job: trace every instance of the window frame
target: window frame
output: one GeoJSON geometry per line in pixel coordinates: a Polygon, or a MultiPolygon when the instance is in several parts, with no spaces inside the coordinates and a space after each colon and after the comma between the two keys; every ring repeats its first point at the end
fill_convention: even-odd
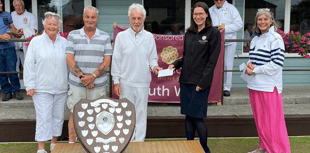
{"type": "MultiPolygon", "coordinates": [[[[284,31],[285,33],[289,33],[290,27],[290,23],[291,17],[290,19],[291,11],[291,0],[285,0],[285,7],[284,11],[285,9],[284,16],[285,19],[284,24],[284,31]]],[[[285,57],[297,57],[302,58],[298,53],[285,53],[285,57]]],[[[242,53],[236,56],[239,57],[249,57],[249,53],[244,53],[243,50],[243,46],[242,49],[242,53]]],[[[245,11],[245,0],[244,1],[244,6],[243,11],[245,11]]],[[[243,14],[243,22],[244,20],[245,14],[244,16],[243,14]]],[[[243,30],[243,34],[244,36],[244,32],[243,30]]]]}

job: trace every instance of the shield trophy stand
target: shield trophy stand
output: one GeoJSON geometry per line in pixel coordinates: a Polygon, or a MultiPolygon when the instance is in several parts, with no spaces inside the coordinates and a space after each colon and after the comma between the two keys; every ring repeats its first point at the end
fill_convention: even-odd
{"type": "Polygon", "coordinates": [[[123,152],[128,145],[134,132],[135,125],[136,121],[136,116],[135,107],[129,100],[125,99],[113,99],[103,96],[101,98],[93,100],[87,100],[83,99],[78,102],[74,107],[74,114],[73,119],[76,133],[82,145],[86,152],[93,153],[118,153],[123,152]]]}

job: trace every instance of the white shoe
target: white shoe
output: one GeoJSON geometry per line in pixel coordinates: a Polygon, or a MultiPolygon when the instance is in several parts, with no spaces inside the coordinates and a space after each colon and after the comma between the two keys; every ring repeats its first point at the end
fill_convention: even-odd
{"type": "Polygon", "coordinates": [[[56,145],[56,144],[51,143],[50,146],[50,151],[52,151],[56,145]]]}
{"type": "Polygon", "coordinates": [[[47,153],[47,150],[46,152],[43,148],[43,150],[38,150],[37,153],[47,153]]]}
{"type": "Polygon", "coordinates": [[[266,149],[262,148],[258,148],[254,150],[250,152],[247,153],[267,153],[266,149]]]}

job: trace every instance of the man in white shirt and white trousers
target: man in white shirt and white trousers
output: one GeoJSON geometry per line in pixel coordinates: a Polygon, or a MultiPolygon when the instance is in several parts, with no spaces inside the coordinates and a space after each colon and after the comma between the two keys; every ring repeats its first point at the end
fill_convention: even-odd
{"type": "MultiPolygon", "coordinates": [[[[13,3],[13,4],[15,11],[14,10],[11,14],[12,18],[14,24],[17,29],[23,29],[24,33],[24,36],[21,38],[26,38],[32,36],[29,34],[35,34],[35,31],[37,31],[38,27],[37,21],[35,15],[25,10],[24,0],[14,0],[13,3]],[[25,31],[27,31],[27,33],[27,35],[26,36],[25,31]],[[29,33],[28,31],[32,31],[32,33],[29,33]]],[[[18,72],[20,71],[19,67],[20,63],[24,66],[24,59],[25,55],[24,52],[26,52],[26,48],[27,48],[24,44],[24,42],[15,42],[16,48],[17,60],[16,67],[16,71],[18,72]]]]}
{"type": "MultiPolygon", "coordinates": [[[[224,23],[225,25],[225,39],[236,39],[237,37],[237,31],[243,27],[243,22],[238,11],[234,5],[230,4],[225,0],[214,0],[215,5],[209,8],[209,10],[212,21],[213,26],[217,26],[220,27],[220,25],[224,23]]],[[[233,67],[234,57],[236,49],[236,42],[225,42],[225,49],[224,66],[224,70],[232,70],[233,67]]],[[[232,72],[227,72],[225,73],[224,74],[224,96],[230,96],[230,92],[232,85],[232,72]]]]}
{"type": "Polygon", "coordinates": [[[114,85],[114,91],[121,99],[126,98],[135,105],[136,113],[136,125],[134,133],[131,141],[138,141],[143,142],[145,138],[146,134],[147,110],[149,88],[151,80],[151,72],[150,68],[157,74],[162,68],[159,67],[157,61],[158,59],[155,41],[153,35],[143,29],[146,16],[146,12],[143,6],[140,4],[133,3],[129,8],[128,12],[128,16],[130,23],[130,28],[122,32],[118,33],[115,42],[114,50],[112,60],[112,64],[111,73],[113,77],[114,85]]]}

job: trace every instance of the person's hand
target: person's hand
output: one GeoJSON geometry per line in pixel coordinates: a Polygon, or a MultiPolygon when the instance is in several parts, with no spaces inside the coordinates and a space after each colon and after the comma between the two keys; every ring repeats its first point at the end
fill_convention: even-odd
{"type": "Polygon", "coordinates": [[[251,62],[247,64],[247,68],[251,69],[253,71],[255,67],[254,66],[251,62]]]}
{"type": "Polygon", "coordinates": [[[245,73],[249,75],[252,75],[253,73],[253,69],[252,69],[248,67],[247,66],[245,73]]]}
{"type": "Polygon", "coordinates": [[[84,77],[80,79],[82,83],[85,87],[92,83],[94,83],[92,82],[96,79],[95,78],[92,74],[90,75],[84,75],[84,77]]]}
{"type": "Polygon", "coordinates": [[[28,97],[29,96],[33,96],[35,93],[35,89],[29,89],[27,92],[28,97]]]}
{"type": "Polygon", "coordinates": [[[161,69],[162,71],[162,68],[158,66],[155,66],[154,68],[154,72],[156,73],[156,76],[161,69]]]}
{"type": "Polygon", "coordinates": [[[7,41],[11,39],[11,35],[6,33],[4,34],[3,35],[2,33],[1,38],[7,41]]]}
{"type": "Polygon", "coordinates": [[[196,87],[196,91],[199,92],[200,90],[204,90],[202,88],[197,85],[196,87]]]}
{"type": "Polygon", "coordinates": [[[19,29],[18,28],[17,33],[23,34],[23,29],[21,29],[23,28],[19,29]]]}
{"type": "Polygon", "coordinates": [[[174,65],[172,64],[168,66],[168,69],[171,69],[169,70],[174,69],[174,65]]]}
{"type": "Polygon", "coordinates": [[[88,89],[94,88],[94,83],[91,83],[85,87],[88,89]]]}
{"type": "Polygon", "coordinates": [[[23,29],[19,29],[15,32],[17,33],[14,33],[14,36],[18,38],[20,38],[23,34],[23,29]]]}
{"type": "Polygon", "coordinates": [[[114,93],[118,96],[120,96],[121,91],[120,86],[120,84],[118,83],[116,84],[114,84],[114,93]]]}

